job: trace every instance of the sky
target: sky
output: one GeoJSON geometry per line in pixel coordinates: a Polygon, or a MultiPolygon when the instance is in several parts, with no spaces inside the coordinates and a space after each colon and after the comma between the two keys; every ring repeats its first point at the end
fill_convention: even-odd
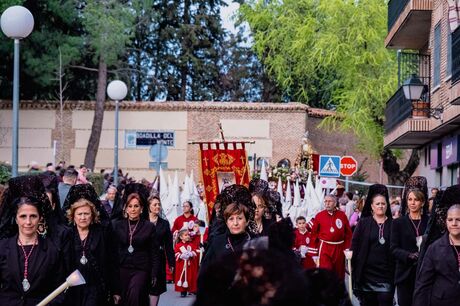
{"type": "Polygon", "coordinates": [[[221,8],[221,12],[222,24],[224,28],[232,32],[232,33],[236,33],[237,32],[234,26],[234,22],[232,20],[232,16],[235,14],[239,7],[239,3],[234,3],[230,0],[225,0],[225,2],[229,5],[221,8]]]}

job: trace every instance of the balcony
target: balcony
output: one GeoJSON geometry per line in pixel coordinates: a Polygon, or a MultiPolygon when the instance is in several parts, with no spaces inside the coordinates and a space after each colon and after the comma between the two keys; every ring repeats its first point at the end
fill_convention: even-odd
{"type": "Polygon", "coordinates": [[[393,148],[411,148],[425,144],[428,138],[430,129],[429,110],[429,104],[431,99],[430,92],[430,55],[425,55],[412,53],[398,52],[398,89],[392,97],[388,100],[385,111],[385,119],[384,126],[385,134],[384,145],[393,148]],[[417,75],[425,86],[424,92],[419,102],[413,102],[405,98],[402,84],[413,74],[417,75]]]}
{"type": "Polygon", "coordinates": [[[385,45],[387,48],[402,49],[409,49],[420,50],[428,43],[431,25],[432,0],[390,0],[388,4],[388,34],[385,40],[385,45]]]}

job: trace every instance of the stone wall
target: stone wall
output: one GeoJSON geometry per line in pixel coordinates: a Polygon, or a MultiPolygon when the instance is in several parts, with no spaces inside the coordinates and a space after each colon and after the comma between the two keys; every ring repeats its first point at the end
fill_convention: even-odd
{"type": "MultiPolygon", "coordinates": [[[[122,102],[120,106],[119,153],[119,167],[137,179],[146,178],[150,180],[155,176],[155,171],[149,168],[150,157],[148,148],[126,149],[124,142],[125,132],[129,130],[175,130],[175,146],[168,149],[168,171],[172,172],[177,170],[181,176],[192,171],[199,178],[198,145],[187,144],[191,141],[220,141],[219,124],[221,124],[227,141],[236,140],[255,141],[246,147],[249,156],[264,157],[273,165],[283,158],[289,158],[293,165],[299,153],[303,134],[307,131],[315,149],[319,154],[354,155],[359,163],[365,163],[364,170],[370,175],[369,181],[380,181],[379,163],[363,153],[357,152],[355,135],[345,133],[331,133],[317,126],[324,117],[335,113],[310,107],[299,103],[171,102],[122,102]]],[[[65,160],[71,164],[78,165],[83,162],[87,143],[91,129],[94,110],[94,102],[77,101],[66,102],[63,113],[63,142],[61,146],[61,122],[58,104],[51,103],[22,101],[21,105],[20,118],[20,138],[19,161],[20,170],[26,170],[29,162],[33,159],[43,165],[51,161],[65,160]],[[57,142],[55,155],[53,155],[53,141],[57,142]]],[[[113,161],[114,125],[114,103],[107,101],[99,152],[96,161],[96,171],[102,168],[111,169],[113,161]]],[[[11,102],[0,100],[0,161],[11,161],[11,102]]]]}

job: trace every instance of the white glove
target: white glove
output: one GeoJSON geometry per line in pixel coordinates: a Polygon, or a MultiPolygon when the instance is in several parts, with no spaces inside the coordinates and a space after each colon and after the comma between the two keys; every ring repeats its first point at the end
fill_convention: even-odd
{"type": "Polygon", "coordinates": [[[182,260],[186,260],[190,257],[189,256],[187,252],[186,253],[182,253],[180,256],[180,257],[182,260]]]}
{"type": "Polygon", "coordinates": [[[301,245],[300,248],[300,253],[302,258],[304,258],[308,250],[307,246],[303,245],[301,245]]]}

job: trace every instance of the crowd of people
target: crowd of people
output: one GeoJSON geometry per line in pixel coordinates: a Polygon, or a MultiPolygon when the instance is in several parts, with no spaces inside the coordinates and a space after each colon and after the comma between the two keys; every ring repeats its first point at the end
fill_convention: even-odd
{"type": "Polygon", "coordinates": [[[171,223],[165,218],[158,192],[141,183],[131,182],[117,186],[107,184],[104,197],[100,197],[86,179],[86,167],[47,168],[43,173],[36,169],[34,174],[12,178],[0,193],[0,305],[36,305],[62,283],[71,272],[78,269],[85,280],[85,284],[71,288],[54,299],[53,305],[158,305],[161,294],[167,291],[167,282],[172,282],[179,297],[193,296],[195,305],[352,305],[344,284],[345,276],[350,274],[352,291],[362,305],[400,306],[439,305],[460,305],[460,184],[441,191],[433,188],[429,198],[426,178],[414,177],[407,180],[401,198],[391,197],[386,186],[379,184],[371,185],[365,197],[339,190],[324,196],[324,208],[309,220],[304,216],[297,217],[294,226],[289,216],[284,216],[280,196],[265,180],[253,179],[248,186],[231,185],[221,191],[212,207],[209,224],[197,218],[189,201],[182,203],[182,214],[171,223]]]}

